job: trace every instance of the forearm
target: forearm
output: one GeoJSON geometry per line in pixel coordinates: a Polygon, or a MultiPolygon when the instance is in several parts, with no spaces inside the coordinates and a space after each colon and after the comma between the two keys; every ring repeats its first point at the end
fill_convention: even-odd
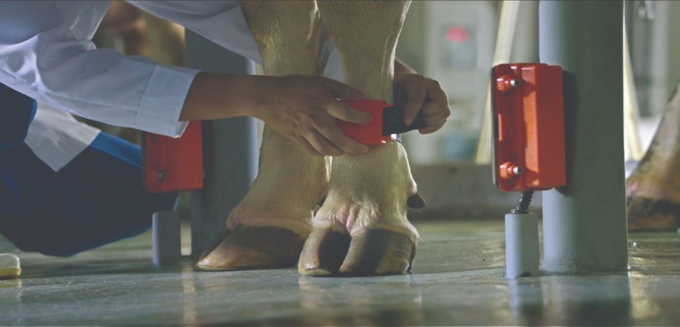
{"type": "Polygon", "coordinates": [[[253,109],[256,104],[256,90],[260,77],[248,75],[232,75],[201,72],[197,75],[192,84],[186,97],[180,117],[180,121],[220,119],[241,116],[252,116],[253,109]]]}
{"type": "Polygon", "coordinates": [[[172,136],[180,136],[185,125],[177,122],[186,96],[197,71],[189,69],[169,67],[127,58],[114,51],[103,50],[81,51],[70,57],[76,51],[62,50],[47,51],[34,57],[0,47],[0,57],[6,55],[10,62],[22,62],[21,66],[7,65],[0,60],[0,81],[14,89],[39,101],[83,117],[113,125],[133,128],[157,134],[172,136]],[[17,58],[29,60],[18,61],[17,58]]]}

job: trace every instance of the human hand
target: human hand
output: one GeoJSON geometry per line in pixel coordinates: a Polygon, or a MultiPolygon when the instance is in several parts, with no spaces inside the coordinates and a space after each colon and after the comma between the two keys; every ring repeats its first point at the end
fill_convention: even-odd
{"type": "Polygon", "coordinates": [[[427,134],[432,133],[440,129],[444,124],[451,113],[448,103],[448,99],[438,82],[425,76],[414,73],[408,72],[395,75],[394,84],[394,95],[395,105],[401,108],[405,108],[404,121],[405,125],[410,125],[419,113],[422,117],[422,122],[426,126],[418,130],[422,134],[427,134]]]}
{"type": "Polygon", "coordinates": [[[342,83],[320,76],[287,75],[289,76],[262,76],[261,83],[257,84],[254,95],[257,99],[252,115],[262,120],[279,133],[298,143],[310,153],[317,156],[338,156],[344,153],[360,154],[368,152],[369,147],[359,143],[344,134],[334,121],[338,119],[364,125],[373,118],[368,114],[343,103],[337,100],[359,100],[363,98],[362,93],[342,83]]]}

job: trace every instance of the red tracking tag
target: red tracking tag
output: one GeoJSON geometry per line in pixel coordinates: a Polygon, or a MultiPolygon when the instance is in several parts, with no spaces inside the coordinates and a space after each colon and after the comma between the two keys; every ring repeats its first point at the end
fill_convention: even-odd
{"type": "Polygon", "coordinates": [[[368,124],[357,124],[336,119],[336,123],[345,134],[358,142],[363,144],[378,145],[385,144],[387,141],[396,140],[396,134],[383,135],[383,113],[385,108],[390,107],[385,101],[379,100],[360,100],[356,101],[342,101],[354,108],[370,114],[373,118],[368,124]]]}
{"type": "Polygon", "coordinates": [[[543,190],[566,185],[564,121],[563,88],[563,73],[561,67],[542,64],[502,64],[492,68],[492,106],[494,122],[495,151],[494,160],[494,181],[502,191],[520,191],[543,190]]]}
{"type": "Polygon", "coordinates": [[[149,133],[145,133],[145,138],[143,145],[144,185],[149,192],[156,193],[164,193],[195,190],[203,187],[202,137],[201,132],[201,122],[196,121],[189,123],[181,138],[173,138],[149,133]]]}

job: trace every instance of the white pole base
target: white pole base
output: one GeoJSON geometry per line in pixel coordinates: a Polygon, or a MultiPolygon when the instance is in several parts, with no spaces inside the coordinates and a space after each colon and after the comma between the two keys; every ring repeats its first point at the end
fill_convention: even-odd
{"type": "Polygon", "coordinates": [[[521,277],[538,276],[540,272],[539,265],[540,256],[539,251],[538,228],[538,215],[532,214],[511,214],[505,214],[506,257],[506,277],[510,279],[521,277]]]}
{"type": "Polygon", "coordinates": [[[161,211],[153,214],[152,221],[153,259],[155,267],[160,267],[168,265],[178,261],[181,257],[181,249],[180,220],[179,213],[175,211],[161,211]]]}

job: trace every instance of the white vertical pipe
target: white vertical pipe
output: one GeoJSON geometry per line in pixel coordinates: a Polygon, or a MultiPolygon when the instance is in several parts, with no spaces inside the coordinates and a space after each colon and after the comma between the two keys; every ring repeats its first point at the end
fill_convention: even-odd
{"type": "Polygon", "coordinates": [[[506,278],[512,279],[520,277],[539,276],[539,262],[540,256],[539,251],[538,228],[538,216],[533,214],[508,213],[505,217],[506,253],[506,278]]]}
{"type": "MultiPolygon", "coordinates": [[[[502,4],[501,13],[493,61],[493,66],[502,63],[508,63],[510,59],[520,7],[522,1],[514,0],[505,0],[502,4]]],[[[492,141],[491,100],[491,90],[489,85],[486,94],[486,98],[479,140],[477,148],[475,162],[478,164],[490,164],[493,139],[492,141]]]]}
{"type": "MultiPolygon", "coordinates": [[[[204,166],[204,189],[192,192],[191,203],[191,233],[192,255],[198,256],[217,240],[226,228],[226,221],[230,212],[244,197],[257,174],[257,160],[258,156],[256,119],[249,117],[238,117],[234,118],[202,122],[204,166]]],[[[193,32],[186,31],[187,66],[211,72],[238,74],[254,74],[254,66],[252,62],[213,43],[193,32]]]]}
{"type": "Polygon", "coordinates": [[[623,1],[542,1],[540,5],[540,27],[539,32],[540,56],[542,62],[561,65],[565,71],[564,89],[565,107],[565,131],[567,167],[567,185],[559,189],[543,192],[543,205],[544,247],[543,270],[549,273],[595,272],[606,271],[623,271],[627,269],[627,236],[624,180],[623,131],[623,41],[622,37],[623,13],[623,1]]]}
{"type": "Polygon", "coordinates": [[[176,211],[161,211],[153,214],[152,219],[152,232],[153,254],[153,261],[155,266],[160,267],[174,263],[181,258],[181,229],[179,213],[176,211]]]}

